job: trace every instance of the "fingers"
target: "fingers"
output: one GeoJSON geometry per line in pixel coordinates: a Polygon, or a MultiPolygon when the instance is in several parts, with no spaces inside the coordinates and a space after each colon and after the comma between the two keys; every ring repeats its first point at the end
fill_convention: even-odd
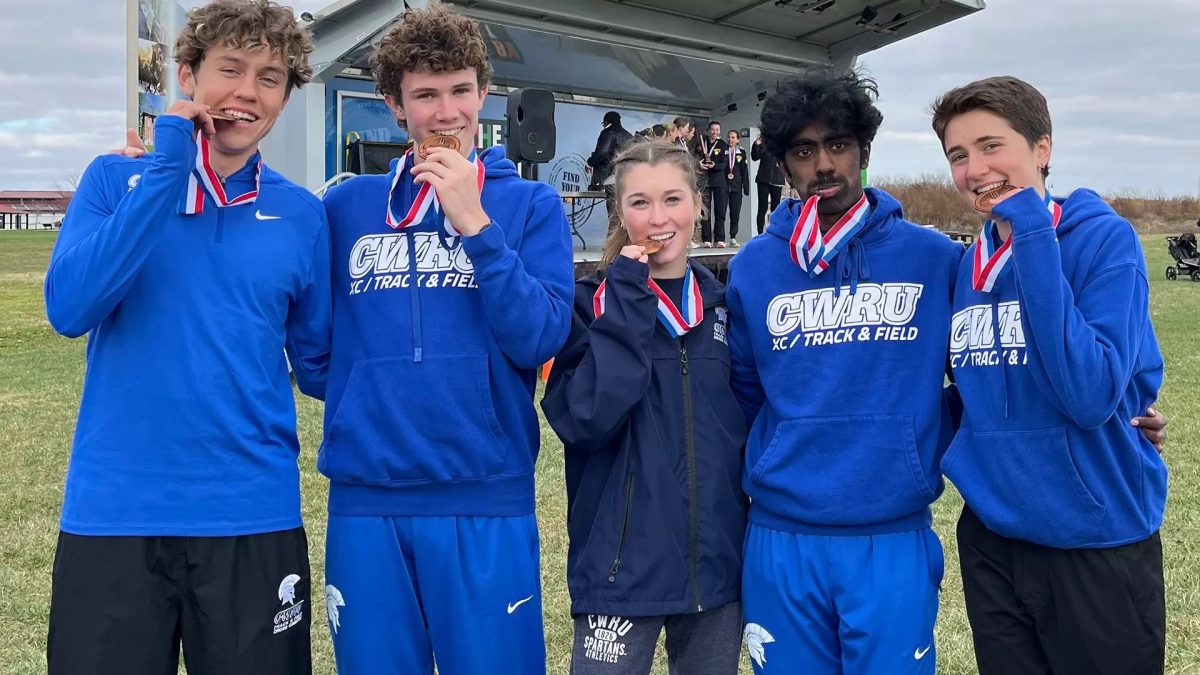
{"type": "Polygon", "coordinates": [[[620,252],[620,255],[643,263],[648,263],[649,259],[644,246],[636,244],[631,244],[623,247],[620,252]]]}
{"type": "Polygon", "coordinates": [[[126,148],[139,149],[144,152],[146,148],[142,140],[139,136],[136,130],[132,128],[128,128],[126,134],[126,148]]]}

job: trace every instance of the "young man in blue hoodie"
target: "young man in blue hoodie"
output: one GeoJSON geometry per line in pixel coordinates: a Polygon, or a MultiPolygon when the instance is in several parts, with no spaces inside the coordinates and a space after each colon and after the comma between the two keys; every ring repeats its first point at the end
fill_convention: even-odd
{"type": "Polygon", "coordinates": [[[320,397],[329,345],[329,239],[324,210],[316,197],[264,166],[257,145],[273,126],[291,91],[312,77],[306,59],[313,46],[290,10],[267,1],[218,0],[190,12],[175,48],[181,89],[191,100],[176,102],[156,123],[156,151],[139,158],[104,155],[89,165],[63,224],[45,279],[47,315],[55,330],[71,338],[87,334],[87,369],[66,484],[58,547],[54,565],[47,658],[49,673],[175,673],[182,645],[189,673],[310,673],[310,584],[306,537],[301,523],[295,410],[285,348],[303,392],[320,397]]]}
{"type": "Polygon", "coordinates": [[[434,662],[442,675],[491,672],[542,673],[545,667],[533,470],[540,440],[533,399],[536,370],[562,347],[570,328],[573,275],[569,231],[558,196],[549,186],[521,179],[499,146],[476,154],[475,138],[491,72],[479,25],[441,6],[407,11],[376,49],[371,65],[378,89],[417,147],[433,135],[454,137],[459,149],[436,148],[425,158],[413,152],[394,163],[388,175],[356,177],[329,192],[325,200],[332,232],[334,329],[320,470],[330,478],[326,602],[339,673],[433,673],[434,662]]]}
{"type": "Polygon", "coordinates": [[[1012,77],[994,77],[949,91],[934,105],[933,128],[941,139],[957,189],[986,220],[980,237],[962,262],[956,287],[951,337],[951,363],[964,406],[963,423],[941,465],[966,502],[957,530],[966,602],[980,673],[1081,673],[1112,675],[1162,672],[1164,666],[1165,608],[1160,529],[1167,493],[1167,470],[1154,445],[1125,421],[1154,401],[1162,380],[1163,362],[1148,313],[1149,289],[1143,254],[1135,230],[1091,190],[1078,189],[1065,199],[1050,197],[1045,184],[1052,150],[1050,117],[1045,98],[1031,85],[1012,77]]]}
{"type": "Polygon", "coordinates": [[[886,192],[861,186],[861,175],[882,116],[872,103],[875,83],[856,74],[814,74],[784,83],[764,104],[761,128],[767,150],[778,158],[801,199],[787,199],[773,214],[766,235],[752,239],[732,262],[728,295],[734,385],[752,426],[746,448],[743,487],[751,499],[743,578],[745,636],[755,673],[861,674],[934,672],[933,631],[943,570],[942,547],[931,527],[930,505],[943,490],[937,462],[953,431],[942,397],[954,276],[963,248],[943,235],[905,221],[899,204],[886,192]]]}

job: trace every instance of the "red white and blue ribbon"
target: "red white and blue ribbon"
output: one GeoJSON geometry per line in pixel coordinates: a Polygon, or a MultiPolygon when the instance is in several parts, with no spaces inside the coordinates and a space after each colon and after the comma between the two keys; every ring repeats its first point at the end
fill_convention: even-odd
{"type": "MultiPolygon", "coordinates": [[[[411,148],[404,156],[390,186],[386,216],[386,221],[389,227],[399,230],[422,222],[431,207],[435,212],[440,212],[440,203],[433,187],[430,183],[422,183],[414,198],[409,198],[411,179],[405,179],[405,175],[411,175],[411,168],[417,156],[411,148]],[[398,208],[403,206],[408,201],[408,208],[401,213],[398,208]]],[[[485,177],[485,168],[474,147],[468,159],[476,168],[478,190],[482,193],[485,177]]],[[[461,235],[449,221],[443,218],[443,226],[447,234],[451,236],[461,235]]]]}
{"type": "MultiPolygon", "coordinates": [[[[683,305],[680,309],[674,303],[653,279],[648,280],[647,286],[657,297],[658,304],[657,317],[673,338],[679,338],[700,324],[703,319],[703,302],[699,286],[689,266],[685,273],[683,284],[683,305]]],[[[593,298],[593,308],[595,317],[599,318],[603,314],[605,307],[605,298],[607,279],[600,284],[593,298]]]]}
{"type": "Polygon", "coordinates": [[[809,198],[804,204],[795,226],[788,245],[793,262],[814,278],[829,267],[832,260],[846,243],[867,224],[867,216],[869,212],[869,203],[864,192],[859,201],[849,210],[823,236],[820,230],[817,208],[819,197],[815,196],[809,198]]]}
{"type": "Polygon", "coordinates": [[[253,203],[259,194],[263,162],[260,155],[259,160],[255,168],[255,185],[252,190],[230,199],[219,176],[211,166],[209,141],[198,131],[196,135],[197,151],[195,167],[189,175],[183,213],[190,215],[203,213],[206,191],[211,197],[218,208],[253,203]]]}
{"type": "MultiPolygon", "coordinates": [[[[992,252],[990,250],[996,230],[996,223],[990,219],[985,221],[981,233],[976,242],[976,249],[973,256],[972,283],[974,290],[987,293],[991,293],[996,281],[1012,256],[1011,236],[992,252]]],[[[1062,208],[1047,192],[1044,199],[1052,218],[1052,227],[1056,229],[1061,218],[1062,208]]]]}

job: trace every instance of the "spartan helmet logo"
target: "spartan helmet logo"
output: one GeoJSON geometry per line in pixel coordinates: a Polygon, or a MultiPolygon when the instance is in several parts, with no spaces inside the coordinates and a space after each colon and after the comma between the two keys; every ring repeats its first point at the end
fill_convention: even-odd
{"type": "Polygon", "coordinates": [[[296,599],[295,586],[302,578],[295,574],[289,574],[282,580],[278,590],[278,596],[282,604],[294,604],[296,599]]]}
{"type": "Polygon", "coordinates": [[[345,602],[340,590],[330,583],[325,587],[328,620],[334,634],[336,635],[340,627],[339,614],[338,608],[345,606],[345,602]]]}
{"type": "Polygon", "coordinates": [[[765,654],[765,645],[775,641],[773,637],[761,626],[754,623],[747,623],[744,630],[744,639],[750,656],[757,663],[760,668],[764,667],[766,659],[765,654]]]}

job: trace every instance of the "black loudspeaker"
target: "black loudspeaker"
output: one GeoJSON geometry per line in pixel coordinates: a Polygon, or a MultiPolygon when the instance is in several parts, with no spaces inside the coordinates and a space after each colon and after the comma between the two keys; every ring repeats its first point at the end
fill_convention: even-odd
{"type": "Polygon", "coordinates": [[[507,157],[517,162],[546,162],[554,157],[556,133],[554,119],[554,97],[551,91],[536,89],[520,89],[509,93],[507,100],[507,157]]]}
{"type": "Polygon", "coordinates": [[[358,174],[385,174],[389,172],[391,160],[403,156],[410,145],[407,144],[356,140],[348,144],[345,170],[358,174]]]}

